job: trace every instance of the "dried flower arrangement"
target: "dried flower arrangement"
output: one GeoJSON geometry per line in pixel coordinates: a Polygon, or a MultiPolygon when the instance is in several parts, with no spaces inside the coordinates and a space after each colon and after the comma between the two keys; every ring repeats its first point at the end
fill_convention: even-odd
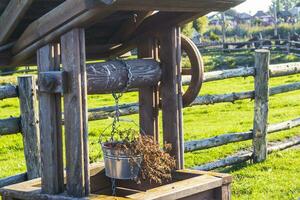
{"type": "MultiPolygon", "coordinates": [[[[132,169],[138,165],[139,170],[139,174],[136,178],[136,182],[144,181],[148,181],[151,183],[155,183],[162,184],[164,180],[164,182],[170,181],[172,177],[171,174],[172,171],[175,167],[175,160],[168,152],[171,150],[170,145],[166,145],[163,151],[157,143],[151,136],[143,135],[133,129],[128,129],[124,130],[118,130],[114,135],[118,135],[118,138],[102,144],[102,148],[105,144],[105,148],[109,148],[114,150],[114,152],[121,152],[126,155],[130,158],[130,164],[132,167],[132,169]],[[140,156],[143,159],[135,159],[140,156]]],[[[117,157],[119,155],[114,155],[117,157]]]]}

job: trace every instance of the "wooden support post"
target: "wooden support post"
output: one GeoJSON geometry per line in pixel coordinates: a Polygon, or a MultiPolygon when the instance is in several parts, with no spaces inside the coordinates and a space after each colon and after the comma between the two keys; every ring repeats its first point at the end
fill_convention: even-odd
{"type": "Polygon", "coordinates": [[[266,160],[267,154],[267,141],[266,137],[267,133],[268,115],[268,110],[269,110],[268,106],[269,92],[269,69],[270,52],[267,50],[256,50],[255,55],[255,67],[256,71],[255,76],[255,100],[254,117],[253,140],[253,158],[254,162],[260,162],[266,160]]]}
{"type": "MultiPolygon", "coordinates": [[[[158,142],[159,142],[159,130],[158,123],[159,105],[158,86],[151,86],[147,87],[143,87],[139,89],[139,108],[140,130],[143,134],[143,132],[148,135],[153,136],[154,140],[158,142]]],[[[147,38],[145,39],[139,43],[138,48],[138,57],[141,58],[149,58],[158,59],[158,49],[156,41],[154,38],[147,38]]]]}
{"type": "Polygon", "coordinates": [[[184,161],[183,136],[182,125],[182,97],[180,71],[181,47],[180,28],[175,27],[161,31],[160,42],[161,47],[160,50],[160,58],[162,65],[161,95],[162,101],[163,130],[164,138],[164,143],[168,143],[172,144],[172,149],[171,154],[175,157],[177,162],[176,164],[178,169],[182,169],[184,161]]]}
{"type": "Polygon", "coordinates": [[[67,192],[69,196],[80,197],[89,195],[89,191],[88,148],[87,114],[86,98],[87,94],[85,56],[85,38],[83,29],[74,29],[61,37],[61,44],[62,62],[63,68],[67,75],[68,82],[67,83],[68,86],[67,91],[64,95],[64,108],[66,151],[67,192]]]}
{"type": "MultiPolygon", "coordinates": [[[[40,119],[41,151],[42,182],[42,192],[49,194],[57,194],[63,192],[64,188],[63,167],[63,157],[62,136],[61,117],[62,119],[61,106],[61,94],[51,94],[40,92],[39,97],[39,113],[40,119]]],[[[58,44],[50,44],[41,48],[37,51],[37,55],[38,69],[39,73],[50,71],[59,71],[60,61],[58,50],[59,46],[58,44]]]]}
{"type": "Polygon", "coordinates": [[[21,116],[21,128],[23,136],[24,151],[26,163],[28,179],[32,179],[37,178],[41,176],[40,149],[40,138],[38,124],[39,119],[38,118],[37,96],[36,93],[36,78],[33,76],[22,76],[18,78],[18,89],[20,106],[21,116]]]}

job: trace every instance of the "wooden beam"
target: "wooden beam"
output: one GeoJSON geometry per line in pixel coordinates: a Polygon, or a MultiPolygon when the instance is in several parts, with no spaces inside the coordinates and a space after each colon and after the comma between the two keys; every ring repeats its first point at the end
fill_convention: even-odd
{"type": "Polygon", "coordinates": [[[243,0],[203,0],[199,1],[191,0],[149,0],[145,1],[137,0],[115,0],[117,1],[113,4],[109,6],[116,10],[138,10],[151,11],[155,10],[171,12],[197,12],[205,10],[209,10],[210,12],[215,11],[224,11],[237,5],[245,1],[243,0]]]}
{"type": "MultiPolygon", "coordinates": [[[[159,144],[159,132],[158,121],[159,107],[158,82],[153,86],[148,85],[143,87],[139,89],[139,112],[140,132],[152,136],[155,141],[159,144]]],[[[138,58],[149,58],[158,59],[158,46],[157,42],[155,38],[151,38],[149,37],[139,42],[138,49],[138,58]]]]}
{"type": "Polygon", "coordinates": [[[269,104],[268,105],[269,98],[269,72],[270,54],[270,50],[255,50],[255,68],[256,72],[255,79],[255,104],[254,113],[253,136],[253,159],[255,163],[265,161],[267,157],[267,137],[266,139],[267,133],[268,120],[269,104]]]}
{"type": "MultiPolygon", "coordinates": [[[[41,155],[42,179],[42,192],[49,194],[57,194],[63,192],[64,188],[63,171],[63,159],[62,136],[62,131],[61,120],[62,116],[61,111],[61,94],[54,94],[40,93],[39,96],[40,133],[41,155]]],[[[50,44],[43,47],[37,51],[38,69],[39,73],[50,71],[58,71],[60,62],[58,52],[58,45],[56,44],[54,45],[50,44]]]]}
{"type": "Polygon", "coordinates": [[[61,38],[61,45],[62,63],[64,71],[66,71],[68,78],[68,89],[64,96],[64,112],[65,130],[66,152],[66,157],[67,191],[68,195],[75,197],[83,197],[89,195],[89,191],[88,152],[88,142],[87,119],[87,104],[86,100],[87,94],[85,59],[85,38],[83,29],[73,29],[73,30],[65,34],[61,38]]]}
{"type": "Polygon", "coordinates": [[[183,140],[182,121],[182,101],[179,97],[182,93],[180,86],[181,84],[180,79],[177,77],[182,75],[178,73],[180,67],[181,53],[181,46],[180,29],[176,27],[161,30],[160,43],[160,58],[162,65],[161,95],[162,103],[163,130],[164,144],[171,144],[172,146],[171,155],[175,157],[176,161],[176,165],[177,169],[183,169],[183,156],[184,152],[182,138],[183,140]]]}
{"type": "Polygon", "coordinates": [[[10,1],[0,18],[0,45],[4,44],[11,35],[26,12],[30,6],[33,2],[33,0],[21,0],[23,1],[17,0],[10,0],[10,1]]]}
{"type": "Polygon", "coordinates": [[[30,76],[22,76],[18,77],[18,89],[20,105],[21,121],[23,139],[25,159],[26,160],[27,174],[29,180],[40,177],[41,175],[40,149],[40,134],[38,124],[39,120],[38,115],[38,111],[36,87],[36,77],[28,75],[30,76]]]}
{"type": "Polygon", "coordinates": [[[114,34],[111,38],[109,42],[112,44],[119,43],[123,42],[130,38],[130,37],[136,30],[145,19],[153,13],[153,11],[139,11],[134,14],[127,20],[122,25],[114,34]]]}
{"type": "MultiPolygon", "coordinates": [[[[55,23],[54,25],[48,27],[48,26],[44,27],[44,32],[43,30],[44,35],[37,35],[35,34],[26,36],[26,44],[21,40],[22,36],[17,42],[13,50],[15,53],[9,64],[14,66],[19,64],[23,62],[28,58],[30,58],[36,49],[48,43],[53,41],[66,32],[75,27],[82,27],[82,26],[86,27],[96,22],[113,13],[112,11],[106,10],[101,7],[96,7],[98,8],[88,9],[80,14],[78,14],[68,21],[66,22],[60,22],[60,12],[66,13],[71,12],[69,9],[65,9],[62,11],[58,11],[55,9],[51,11],[52,15],[53,15],[52,19],[52,23],[55,23]],[[53,29],[50,30],[50,27],[53,27],[53,29]],[[56,24],[54,21],[58,21],[56,24]]],[[[39,30],[42,27],[32,27],[31,30],[32,33],[39,30]]],[[[47,17],[45,20],[45,15],[38,20],[47,22],[47,17]]],[[[82,0],[76,0],[79,1],[84,1],[82,0]]],[[[64,3],[69,2],[68,0],[64,3]]],[[[25,41],[25,35],[24,38],[25,41]]]]}
{"type": "Polygon", "coordinates": [[[12,53],[15,55],[19,53],[24,49],[29,47],[38,41],[40,41],[39,46],[41,46],[53,40],[60,35],[74,27],[82,25],[86,26],[90,23],[96,23],[95,19],[100,20],[99,12],[101,16],[107,16],[105,10],[101,5],[103,5],[110,2],[103,1],[85,0],[68,0],[63,3],[57,7],[35,21],[31,23],[20,37],[12,49],[12,53]],[[58,33],[60,34],[53,34],[58,33]]]}

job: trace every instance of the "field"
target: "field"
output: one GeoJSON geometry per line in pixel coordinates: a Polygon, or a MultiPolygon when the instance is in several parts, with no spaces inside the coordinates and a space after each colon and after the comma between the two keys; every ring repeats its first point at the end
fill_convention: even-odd
{"type": "MultiPolygon", "coordinates": [[[[300,195],[300,147],[291,149],[271,154],[266,162],[259,164],[254,164],[247,163],[230,168],[220,170],[233,174],[234,178],[233,188],[233,199],[297,199],[300,195]]],[[[205,106],[198,106],[184,109],[184,124],[185,140],[191,140],[211,137],[226,133],[234,132],[247,131],[252,128],[253,118],[253,101],[245,100],[234,103],[236,104],[227,103],[205,106]]],[[[20,134],[11,136],[4,136],[0,138],[0,178],[25,171],[25,165],[23,152],[22,138],[20,134]]],[[[275,123],[299,117],[300,115],[300,91],[296,91],[270,97],[270,106],[269,123],[275,123]]],[[[185,154],[185,166],[190,167],[225,157],[242,149],[250,148],[252,141],[248,141],[222,146],[222,147],[199,151],[185,154]]],[[[207,94],[217,94],[253,90],[254,87],[253,78],[237,78],[220,81],[205,83],[201,92],[202,95],[207,94]]],[[[111,120],[89,122],[89,127],[90,159],[92,163],[102,159],[100,147],[98,142],[99,136],[108,125],[113,121],[111,120]]],[[[17,99],[7,99],[0,102],[0,118],[5,118],[19,115],[19,108],[17,99]]],[[[114,101],[111,95],[94,95],[88,97],[88,102],[89,108],[93,108],[102,106],[113,105],[114,101]]],[[[268,141],[276,141],[291,137],[296,135],[300,136],[300,128],[295,128],[290,130],[277,133],[268,136],[268,141]]],[[[300,81],[300,74],[283,77],[271,79],[270,85],[274,86],[300,81]]],[[[137,102],[137,93],[128,93],[122,98],[121,103],[137,102]]],[[[16,75],[12,76],[0,77],[0,84],[6,82],[15,82],[16,75]]],[[[122,122],[122,127],[128,127],[137,128],[133,123],[122,122]]],[[[206,62],[211,62],[216,59],[210,56],[205,58],[206,62]]],[[[138,123],[138,116],[134,115],[126,118],[131,118],[138,123]]],[[[272,56],[272,62],[276,60],[276,56],[272,56]]],[[[290,58],[285,58],[288,62],[290,58]]],[[[109,130],[105,133],[109,134],[109,130]]]]}

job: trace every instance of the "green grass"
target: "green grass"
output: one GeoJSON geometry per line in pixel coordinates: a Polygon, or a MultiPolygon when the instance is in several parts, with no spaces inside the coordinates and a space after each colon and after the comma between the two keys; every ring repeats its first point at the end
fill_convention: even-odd
{"type": "MultiPolygon", "coordinates": [[[[271,155],[268,161],[264,163],[255,165],[240,165],[239,168],[233,168],[228,171],[233,174],[235,181],[233,185],[233,195],[234,199],[294,199],[300,196],[300,182],[298,177],[300,177],[299,159],[300,153],[299,149],[294,149],[289,151],[279,152],[271,155]]],[[[252,128],[253,118],[253,101],[248,100],[238,101],[234,104],[228,103],[224,103],[206,106],[197,106],[184,109],[184,123],[185,141],[190,140],[211,137],[226,133],[232,132],[247,131],[252,128]]],[[[0,148],[0,177],[3,177],[26,171],[24,160],[22,138],[20,134],[19,135],[5,136],[1,137],[0,148]]],[[[269,123],[275,123],[299,117],[300,115],[300,91],[295,91],[270,97],[270,106],[269,123]]],[[[185,153],[185,166],[190,167],[214,160],[219,159],[251,146],[251,141],[248,141],[226,145],[221,147],[189,153],[185,153]]],[[[200,94],[214,94],[245,91],[246,90],[253,90],[254,85],[253,78],[237,78],[220,81],[205,83],[200,94]]],[[[111,120],[89,122],[90,161],[95,162],[102,159],[100,148],[98,141],[99,134],[111,123],[111,120]]],[[[19,108],[17,99],[7,99],[0,102],[0,118],[5,118],[19,115],[19,108]]],[[[89,108],[111,105],[113,104],[113,98],[109,95],[92,95],[88,97],[88,104],[89,108]]],[[[272,134],[267,137],[271,141],[276,141],[295,136],[300,134],[300,128],[296,128],[290,130],[272,134]]],[[[300,75],[292,75],[284,77],[271,79],[270,85],[273,86],[295,82],[300,80],[300,75]]],[[[137,93],[124,94],[121,103],[137,102],[137,93]]],[[[15,82],[16,76],[9,76],[7,77],[1,77],[0,82],[15,82]]],[[[123,127],[131,127],[136,128],[135,125],[128,123],[123,123],[123,127]]],[[[133,119],[138,123],[138,115],[127,117],[133,119]]]]}

